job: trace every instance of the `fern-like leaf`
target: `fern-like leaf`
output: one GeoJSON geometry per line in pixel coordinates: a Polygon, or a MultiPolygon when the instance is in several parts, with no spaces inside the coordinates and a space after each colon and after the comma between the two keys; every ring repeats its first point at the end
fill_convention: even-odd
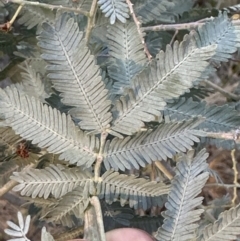
{"type": "Polygon", "coordinates": [[[198,28],[198,30],[199,36],[197,35],[194,36],[198,37],[197,42],[198,47],[207,46],[210,44],[217,44],[216,53],[211,59],[217,62],[218,62],[222,61],[227,62],[229,58],[231,58],[232,54],[237,51],[237,48],[240,47],[240,25],[236,24],[233,24],[229,18],[228,17],[226,12],[225,11],[222,15],[221,12],[218,17],[212,19],[212,21],[208,22],[202,26],[198,28]]]}
{"type": "Polygon", "coordinates": [[[73,190],[64,195],[58,202],[55,207],[51,208],[50,209],[44,217],[45,220],[46,218],[48,222],[60,222],[64,224],[69,224],[67,225],[71,227],[73,223],[74,222],[70,221],[72,219],[71,215],[75,215],[75,217],[79,218],[83,218],[83,214],[89,203],[89,199],[88,197],[84,197],[83,193],[84,193],[83,187],[79,186],[73,190]]]}
{"type": "Polygon", "coordinates": [[[110,17],[110,23],[113,24],[115,23],[117,19],[123,23],[125,23],[127,18],[129,18],[128,10],[128,6],[125,1],[126,0],[98,0],[98,3],[100,6],[101,11],[105,14],[105,17],[110,17]]]}
{"type": "Polygon", "coordinates": [[[168,103],[164,111],[164,116],[170,119],[170,121],[176,120],[180,121],[181,120],[195,118],[200,116],[204,118],[204,121],[197,128],[206,131],[217,131],[215,132],[224,131],[229,131],[238,128],[240,123],[240,117],[239,113],[228,105],[219,106],[213,105],[208,105],[204,102],[199,102],[193,101],[190,97],[190,99],[181,98],[176,101],[171,103],[168,103]]]}
{"type": "Polygon", "coordinates": [[[128,201],[130,207],[137,209],[143,209],[145,210],[153,206],[157,206],[159,197],[161,195],[168,193],[169,187],[163,183],[158,183],[151,181],[149,181],[143,178],[137,178],[134,176],[128,176],[124,174],[119,174],[118,172],[108,171],[103,174],[100,180],[97,185],[97,192],[100,199],[104,198],[106,202],[110,204],[115,201],[117,201],[120,197],[120,203],[123,207],[128,201]]]}
{"type": "Polygon", "coordinates": [[[174,8],[174,3],[171,2],[166,0],[147,0],[149,1],[142,0],[138,0],[134,6],[135,13],[137,16],[141,16],[142,18],[143,23],[146,23],[152,21],[158,20],[162,22],[174,22],[174,15],[169,12],[168,10],[170,10],[173,6],[174,8]]]}
{"type": "Polygon", "coordinates": [[[198,136],[204,136],[204,132],[195,130],[196,126],[198,126],[200,122],[189,120],[191,121],[178,122],[174,122],[170,123],[162,124],[154,131],[148,131],[144,133],[139,134],[132,138],[128,137],[121,139],[116,138],[111,141],[107,141],[104,152],[104,163],[106,168],[108,169],[111,167],[116,170],[120,169],[121,170],[137,168],[138,170],[139,166],[144,166],[148,163],[152,163],[152,161],[161,160],[165,160],[168,158],[172,158],[176,153],[180,152],[184,152],[188,150],[193,146],[194,142],[199,142],[198,136]]]}
{"type": "Polygon", "coordinates": [[[78,186],[84,186],[84,196],[88,196],[89,193],[94,194],[95,188],[94,190],[91,174],[86,171],[82,172],[78,168],[70,169],[64,169],[63,167],[51,165],[51,166],[44,169],[30,169],[25,172],[14,172],[12,177],[10,178],[20,183],[14,187],[13,191],[21,191],[21,195],[30,196],[33,198],[37,197],[41,197],[48,198],[51,193],[54,198],[59,198],[67,193],[71,191],[78,186]]]}
{"type": "Polygon", "coordinates": [[[50,96],[46,91],[45,84],[42,79],[40,73],[36,72],[34,68],[29,64],[29,61],[25,60],[22,64],[18,66],[24,72],[21,72],[22,81],[21,83],[17,85],[17,88],[21,89],[27,94],[30,96],[33,96],[40,99],[43,102],[45,102],[45,99],[50,97],[50,96]]]}
{"type": "Polygon", "coordinates": [[[197,197],[208,178],[209,174],[206,170],[207,166],[206,159],[208,156],[204,149],[199,152],[195,158],[192,158],[192,152],[190,152],[178,162],[177,167],[176,174],[173,180],[168,198],[166,205],[167,210],[163,214],[164,218],[164,224],[158,230],[156,236],[157,240],[172,241],[176,240],[178,241],[193,240],[195,237],[195,230],[198,226],[196,222],[200,219],[200,215],[205,210],[199,209],[194,209],[202,203],[203,197],[197,197]]]}
{"type": "Polygon", "coordinates": [[[47,232],[45,227],[43,227],[41,233],[41,241],[55,241],[51,234],[48,232],[47,232]]]}
{"type": "MultiPolygon", "coordinates": [[[[206,61],[214,55],[215,45],[211,45],[203,48],[198,48],[195,41],[189,36],[185,36],[184,41],[179,44],[177,40],[172,47],[168,45],[165,54],[162,50],[158,56],[158,61],[153,61],[148,69],[141,72],[133,81],[133,89],[128,91],[127,95],[120,98],[115,104],[116,111],[114,120],[111,129],[124,134],[130,135],[139,130],[144,124],[144,122],[154,121],[157,117],[161,116],[160,111],[164,109],[167,99],[172,99],[178,97],[191,88],[194,82],[205,77],[205,73],[206,69],[210,64],[206,61]]],[[[197,33],[191,32],[194,36],[197,33]]]]}
{"type": "Polygon", "coordinates": [[[31,6],[27,5],[29,6],[24,7],[24,12],[23,10],[21,16],[18,20],[19,25],[20,24],[24,24],[29,29],[30,29],[38,25],[40,26],[43,22],[47,22],[51,24],[55,23],[54,22],[54,15],[52,11],[52,10],[44,8],[40,8],[37,6],[31,6]]]}
{"type": "Polygon", "coordinates": [[[240,204],[222,213],[221,214],[218,219],[214,223],[207,226],[205,228],[200,236],[197,240],[200,241],[219,241],[219,240],[223,241],[236,240],[238,235],[240,234],[240,204]]]}
{"type": "Polygon", "coordinates": [[[52,0],[51,3],[51,4],[56,5],[60,5],[68,7],[73,7],[77,9],[81,9],[89,12],[91,8],[92,1],[90,0],[72,1],[74,0],[52,0]]]}
{"type": "Polygon", "coordinates": [[[0,88],[0,113],[4,115],[6,121],[13,129],[19,135],[28,140],[32,140],[32,144],[38,144],[39,147],[47,147],[48,151],[57,154],[62,152],[60,158],[64,158],[72,163],[76,163],[81,166],[85,164],[90,165],[94,162],[96,154],[92,151],[98,146],[98,142],[94,136],[88,136],[75,126],[70,117],[59,111],[41,103],[38,99],[32,98],[19,91],[14,87],[8,87],[4,90],[0,88]],[[72,150],[72,155],[69,154],[69,149],[72,150]]]}
{"type": "Polygon", "coordinates": [[[112,88],[114,88],[114,92],[122,93],[125,87],[130,87],[130,83],[133,77],[142,69],[146,62],[146,57],[144,53],[143,45],[139,36],[136,26],[133,22],[130,22],[125,24],[117,23],[113,25],[108,28],[108,36],[107,34],[110,59],[110,62],[108,66],[108,71],[109,75],[115,82],[112,88]]]}
{"type": "Polygon", "coordinates": [[[51,64],[47,68],[50,72],[49,77],[53,82],[55,87],[61,94],[63,103],[69,106],[75,107],[70,110],[70,114],[74,117],[81,120],[80,125],[81,129],[96,130],[97,133],[102,131],[107,128],[112,117],[109,111],[111,101],[107,99],[108,97],[108,92],[101,78],[99,66],[95,64],[94,56],[90,55],[90,53],[83,38],[83,33],[79,31],[78,24],[74,22],[73,18],[69,18],[68,14],[64,13],[58,18],[54,27],[46,23],[42,26],[43,30],[39,37],[39,45],[44,53],[41,57],[51,64]]]}
{"type": "Polygon", "coordinates": [[[9,235],[14,237],[18,237],[15,239],[10,239],[12,240],[25,241],[29,241],[29,240],[26,236],[29,230],[31,218],[30,215],[27,216],[25,220],[25,222],[21,213],[21,212],[19,212],[17,213],[18,221],[18,225],[17,225],[11,221],[7,221],[8,226],[12,229],[5,229],[4,232],[9,235]]]}

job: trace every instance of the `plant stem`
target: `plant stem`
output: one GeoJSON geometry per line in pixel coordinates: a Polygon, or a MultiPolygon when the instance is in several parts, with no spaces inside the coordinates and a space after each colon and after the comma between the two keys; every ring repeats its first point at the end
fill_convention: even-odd
{"type": "Polygon", "coordinates": [[[19,183],[18,182],[14,180],[11,180],[7,182],[4,186],[0,188],[0,198],[2,196],[9,191],[15,186],[19,183]]]}
{"type": "Polygon", "coordinates": [[[234,180],[233,182],[235,186],[233,189],[233,193],[232,204],[234,206],[236,205],[237,197],[238,197],[237,193],[237,189],[236,185],[238,185],[238,176],[237,163],[235,155],[236,148],[235,150],[234,148],[231,152],[232,161],[233,165],[232,167],[234,174],[234,180]]]}
{"type": "Polygon", "coordinates": [[[88,44],[89,42],[92,29],[94,27],[95,21],[95,17],[97,9],[97,0],[93,0],[89,14],[88,18],[88,22],[86,32],[86,43],[88,44]]]}
{"type": "Polygon", "coordinates": [[[172,31],[183,30],[187,29],[190,30],[195,29],[199,26],[201,26],[205,24],[205,22],[189,22],[191,23],[174,24],[164,24],[152,26],[144,27],[140,28],[144,31],[172,31]]]}
{"type": "Polygon", "coordinates": [[[28,5],[37,6],[45,8],[52,10],[55,9],[59,9],[68,11],[72,11],[73,12],[82,14],[86,16],[89,16],[89,14],[88,12],[78,8],[75,8],[65,7],[61,5],[55,5],[43,3],[30,1],[22,0],[7,0],[7,4],[8,2],[13,3],[14,3],[22,5],[28,5]]]}
{"type": "Polygon", "coordinates": [[[237,137],[238,133],[225,132],[221,133],[211,132],[206,132],[206,137],[208,137],[218,139],[231,140],[235,140],[236,142],[240,142],[240,140],[238,136],[237,137]]]}
{"type": "Polygon", "coordinates": [[[133,5],[130,0],[126,0],[126,4],[127,3],[130,10],[130,12],[135,23],[137,28],[137,30],[141,39],[141,41],[144,47],[144,50],[149,60],[153,59],[152,58],[152,57],[147,48],[143,35],[141,28],[140,29],[141,24],[137,18],[135,14],[133,9],[133,5]]]}
{"type": "Polygon", "coordinates": [[[211,87],[219,92],[226,97],[236,101],[240,100],[240,96],[236,95],[232,93],[228,92],[217,85],[207,80],[202,81],[207,85],[211,87]]]}
{"type": "Polygon", "coordinates": [[[93,196],[90,201],[91,205],[90,206],[85,212],[85,216],[84,221],[85,219],[84,232],[84,239],[89,240],[96,241],[94,240],[101,241],[106,241],[104,229],[102,213],[101,206],[98,197],[94,196],[93,196]]]}
{"type": "Polygon", "coordinates": [[[17,10],[12,18],[9,22],[10,26],[13,24],[21,10],[23,6],[24,5],[19,5],[17,9],[17,10]]]}
{"type": "Polygon", "coordinates": [[[95,164],[94,171],[95,178],[94,178],[96,182],[97,182],[100,176],[101,165],[103,158],[102,153],[103,155],[103,149],[108,135],[109,134],[105,131],[101,133],[100,147],[97,159],[95,164]]]}
{"type": "Polygon", "coordinates": [[[159,170],[163,172],[169,180],[172,180],[174,176],[174,174],[170,172],[165,164],[166,164],[165,161],[156,161],[154,162],[156,166],[157,166],[159,170]]]}

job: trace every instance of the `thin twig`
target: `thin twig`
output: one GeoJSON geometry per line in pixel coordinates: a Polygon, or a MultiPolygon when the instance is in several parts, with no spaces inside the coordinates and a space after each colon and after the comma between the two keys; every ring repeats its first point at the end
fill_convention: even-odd
{"type": "Polygon", "coordinates": [[[7,182],[4,186],[0,188],[0,198],[2,196],[9,191],[15,186],[19,183],[18,182],[14,180],[11,180],[7,182]]]}
{"type": "Polygon", "coordinates": [[[14,3],[22,5],[28,5],[37,6],[49,9],[51,10],[55,9],[59,9],[73,12],[82,14],[88,17],[89,15],[89,13],[88,12],[78,8],[75,8],[65,7],[61,5],[54,5],[43,3],[30,1],[22,0],[7,0],[7,3],[14,3]]]}
{"type": "Polygon", "coordinates": [[[89,42],[92,29],[94,27],[95,21],[95,17],[97,9],[97,0],[93,0],[89,14],[88,19],[87,27],[86,31],[86,35],[85,40],[86,38],[86,43],[88,43],[89,42]]]}
{"type": "Polygon", "coordinates": [[[205,22],[189,22],[191,23],[174,24],[164,24],[152,26],[144,27],[141,28],[143,32],[144,31],[170,31],[183,30],[187,29],[189,30],[196,29],[196,28],[205,24],[205,22]]]}
{"type": "Polygon", "coordinates": [[[211,184],[206,184],[205,187],[210,187],[214,186],[212,187],[217,186],[224,187],[228,189],[229,188],[236,188],[234,187],[239,188],[240,188],[240,184],[231,184],[217,183],[209,183],[211,184]]]}
{"type": "MultiPolygon", "coordinates": [[[[207,18],[199,20],[195,22],[186,23],[174,24],[164,24],[152,26],[142,27],[142,31],[168,31],[185,30],[190,30],[195,29],[201,26],[205,25],[206,22],[208,22],[214,18],[212,17],[208,18],[207,18]]],[[[240,24],[240,20],[239,19],[233,20],[232,18],[232,22],[234,25],[238,25],[240,24]]]]}
{"type": "Polygon", "coordinates": [[[207,85],[211,87],[219,92],[226,97],[236,101],[240,100],[240,96],[234,94],[227,91],[215,84],[207,80],[202,81],[207,85]]]}
{"type": "Polygon", "coordinates": [[[157,166],[159,170],[163,172],[169,180],[172,180],[173,179],[173,175],[167,168],[163,163],[164,162],[158,161],[156,161],[154,162],[156,166],[157,166]]]}
{"type": "Polygon", "coordinates": [[[23,6],[24,5],[19,5],[13,17],[12,18],[9,22],[10,26],[13,24],[21,10],[23,6]]]}
{"type": "Polygon", "coordinates": [[[218,139],[231,140],[235,140],[236,142],[240,142],[240,140],[236,139],[236,134],[234,133],[228,132],[224,133],[226,132],[218,132],[220,133],[212,132],[206,132],[206,136],[212,138],[218,139]]]}
{"type": "Polygon", "coordinates": [[[177,30],[176,30],[170,42],[170,45],[171,47],[179,31],[177,30]]]}
{"type": "Polygon", "coordinates": [[[137,30],[141,39],[141,41],[144,47],[144,50],[149,60],[153,59],[152,58],[151,54],[150,54],[144,39],[143,34],[141,28],[141,24],[139,20],[137,18],[135,14],[133,9],[133,5],[130,0],[126,0],[126,4],[127,3],[130,10],[130,12],[135,23],[137,28],[137,30]]]}
{"type": "Polygon", "coordinates": [[[235,186],[233,189],[233,193],[232,204],[234,206],[236,205],[237,197],[237,189],[236,185],[238,185],[238,180],[237,182],[238,177],[237,162],[236,163],[235,153],[236,149],[234,149],[231,151],[231,155],[233,164],[232,170],[233,168],[234,176],[234,180],[233,182],[235,186]]]}

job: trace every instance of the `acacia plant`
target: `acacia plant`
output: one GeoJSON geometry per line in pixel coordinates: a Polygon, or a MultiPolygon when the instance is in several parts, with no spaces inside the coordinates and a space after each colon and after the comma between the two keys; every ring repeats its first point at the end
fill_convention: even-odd
{"type": "MultiPolygon", "coordinates": [[[[227,92],[229,103],[221,106],[207,104],[203,100],[209,93],[209,85],[215,87],[211,77],[222,62],[227,62],[240,46],[240,21],[231,15],[239,6],[222,9],[205,9],[195,6],[193,0],[133,0],[73,0],[44,0],[40,1],[8,0],[1,2],[1,10],[4,16],[0,28],[2,59],[0,100],[1,178],[10,174],[11,178],[0,188],[0,196],[12,189],[18,192],[41,209],[39,214],[42,220],[61,224],[76,229],[65,233],[65,240],[78,236],[80,230],[84,226],[84,239],[105,241],[105,231],[118,226],[133,226],[132,221],[141,222],[135,217],[142,214],[157,240],[221,240],[234,240],[240,232],[240,205],[235,206],[216,217],[216,221],[208,221],[202,204],[203,198],[199,195],[211,172],[206,161],[208,154],[204,148],[209,142],[224,148],[238,148],[240,116],[235,107],[239,97],[227,92]]],[[[6,232],[19,240],[27,240],[30,218],[25,220],[18,212],[19,226],[10,221],[6,232]]],[[[54,240],[44,227],[41,240],[54,240]]]]}

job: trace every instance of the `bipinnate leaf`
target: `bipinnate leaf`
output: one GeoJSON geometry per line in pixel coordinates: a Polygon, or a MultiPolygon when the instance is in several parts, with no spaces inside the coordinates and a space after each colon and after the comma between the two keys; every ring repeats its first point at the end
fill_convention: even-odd
{"type": "Polygon", "coordinates": [[[43,227],[41,233],[41,241],[55,241],[51,234],[48,232],[47,232],[45,227],[43,227]]]}
{"type": "Polygon", "coordinates": [[[163,123],[159,125],[157,129],[153,130],[149,130],[138,134],[133,137],[127,137],[123,139],[115,138],[111,141],[107,141],[103,154],[104,158],[104,164],[107,169],[113,168],[116,170],[120,169],[121,170],[130,169],[134,168],[139,169],[139,165],[143,167],[147,164],[157,160],[167,160],[167,158],[172,158],[176,153],[181,152],[185,152],[190,149],[191,149],[195,142],[200,142],[198,136],[203,136],[206,134],[200,130],[196,130],[196,128],[203,120],[190,120],[188,121],[163,123]]]}
{"type": "Polygon", "coordinates": [[[7,223],[9,227],[9,229],[5,229],[4,232],[9,235],[15,237],[17,237],[16,238],[8,240],[9,241],[29,241],[29,240],[26,236],[29,230],[31,218],[30,215],[27,216],[25,220],[25,222],[23,217],[21,213],[22,212],[18,212],[17,214],[18,220],[18,225],[17,225],[11,221],[7,221],[7,223]]]}
{"type": "Polygon", "coordinates": [[[198,28],[198,32],[199,36],[195,35],[197,42],[198,47],[207,46],[210,44],[217,44],[216,52],[211,59],[217,62],[227,62],[229,58],[231,58],[232,54],[237,51],[240,46],[240,25],[237,23],[233,23],[229,18],[226,12],[220,13],[218,17],[214,18],[202,26],[198,28]]]}
{"type": "Polygon", "coordinates": [[[171,102],[173,103],[168,103],[163,113],[165,117],[171,121],[176,120],[181,120],[194,118],[199,117],[203,117],[203,121],[198,127],[198,129],[215,132],[222,131],[228,131],[239,128],[240,118],[240,114],[233,108],[228,105],[216,106],[218,105],[210,105],[203,101],[201,102],[194,101],[190,98],[188,99],[180,98],[176,101],[171,102]]]}
{"type": "Polygon", "coordinates": [[[111,102],[108,98],[108,91],[105,87],[104,83],[102,79],[99,66],[96,65],[94,57],[91,55],[89,50],[83,37],[83,32],[80,32],[78,25],[67,13],[63,13],[56,21],[55,26],[45,23],[42,25],[43,30],[38,38],[39,42],[38,44],[41,48],[43,53],[42,58],[48,62],[47,70],[49,71],[48,77],[52,80],[55,89],[61,92],[62,101],[65,105],[74,107],[69,110],[69,112],[73,117],[80,121],[79,124],[82,129],[90,130],[99,133],[109,127],[112,116],[109,110],[111,106],[111,102]]]}
{"type": "Polygon", "coordinates": [[[163,212],[164,220],[163,226],[159,228],[155,236],[158,240],[171,241],[179,241],[194,240],[196,237],[196,233],[195,229],[199,226],[196,222],[200,220],[200,215],[205,210],[201,209],[195,209],[202,203],[203,197],[198,197],[209,176],[209,174],[206,170],[208,166],[206,162],[208,155],[203,148],[193,159],[193,151],[190,151],[187,155],[183,155],[181,159],[177,164],[176,174],[173,179],[169,194],[167,203],[165,205],[167,210],[163,212]]]}
{"type": "Polygon", "coordinates": [[[83,187],[79,186],[73,190],[69,192],[63,196],[61,198],[53,208],[51,207],[49,211],[48,210],[45,216],[44,214],[44,219],[45,219],[49,222],[62,222],[60,223],[66,224],[71,227],[73,223],[71,215],[73,215],[78,218],[83,218],[83,214],[89,203],[89,197],[84,197],[83,193],[84,193],[83,187]]]}
{"type": "Polygon", "coordinates": [[[236,240],[238,235],[240,235],[240,204],[237,205],[237,206],[230,209],[220,214],[219,218],[212,224],[210,224],[204,228],[201,232],[201,234],[198,238],[197,241],[219,241],[219,240],[223,241],[236,240]]]}
{"type": "Polygon", "coordinates": [[[105,15],[105,17],[109,17],[110,19],[110,23],[113,24],[115,23],[117,19],[123,23],[125,23],[127,18],[129,18],[128,9],[128,7],[125,1],[123,0],[98,0],[98,4],[100,5],[100,8],[105,15]]]}
{"type": "Polygon", "coordinates": [[[28,96],[22,92],[11,86],[4,89],[0,89],[0,114],[3,114],[7,124],[11,126],[15,132],[25,139],[30,140],[35,144],[42,148],[46,147],[48,151],[56,154],[63,153],[59,158],[64,158],[72,163],[76,163],[78,165],[83,165],[87,163],[90,165],[94,162],[96,154],[94,153],[94,149],[98,147],[98,140],[93,136],[88,136],[78,128],[75,125],[70,116],[65,114],[42,103],[38,99],[28,96]],[[72,155],[67,154],[70,149],[72,151],[72,155]]]}
{"type": "Polygon", "coordinates": [[[160,111],[164,109],[166,105],[166,101],[172,99],[177,98],[192,87],[194,82],[204,79],[209,71],[208,70],[209,65],[208,61],[215,53],[216,45],[209,45],[205,47],[197,47],[196,37],[197,33],[193,31],[190,35],[186,35],[182,42],[175,41],[172,48],[169,44],[166,48],[166,52],[160,51],[155,61],[152,61],[150,65],[138,75],[134,79],[132,82],[132,89],[129,90],[126,95],[117,100],[115,104],[114,114],[114,118],[111,129],[122,134],[130,135],[138,131],[142,127],[144,126],[144,122],[156,121],[161,115],[160,111]]]}
{"type": "Polygon", "coordinates": [[[71,191],[78,186],[84,187],[84,196],[88,196],[90,192],[90,194],[94,194],[94,190],[95,190],[93,186],[92,175],[86,171],[82,171],[78,168],[66,169],[60,165],[58,166],[52,165],[43,169],[30,169],[24,172],[14,172],[10,178],[20,183],[14,187],[13,191],[21,191],[21,195],[30,196],[33,198],[38,197],[44,197],[46,200],[51,194],[55,198],[59,198],[71,191]]]}
{"type": "Polygon", "coordinates": [[[109,57],[108,72],[110,78],[114,80],[114,84],[111,88],[113,93],[121,94],[124,92],[124,88],[131,86],[131,82],[133,77],[142,70],[147,61],[144,51],[144,45],[143,45],[135,24],[134,22],[128,22],[124,24],[118,23],[108,27],[108,31],[107,40],[109,51],[110,59],[109,57]]]}
{"type": "Polygon", "coordinates": [[[124,174],[120,174],[111,170],[104,173],[101,178],[97,184],[97,192],[100,199],[104,198],[107,203],[111,204],[116,201],[120,199],[120,203],[123,207],[128,201],[130,207],[137,209],[141,209],[145,210],[153,206],[158,206],[158,200],[161,201],[159,198],[160,195],[167,194],[169,190],[169,186],[163,183],[159,183],[152,181],[147,180],[143,178],[136,178],[136,176],[128,176],[124,174]]]}

